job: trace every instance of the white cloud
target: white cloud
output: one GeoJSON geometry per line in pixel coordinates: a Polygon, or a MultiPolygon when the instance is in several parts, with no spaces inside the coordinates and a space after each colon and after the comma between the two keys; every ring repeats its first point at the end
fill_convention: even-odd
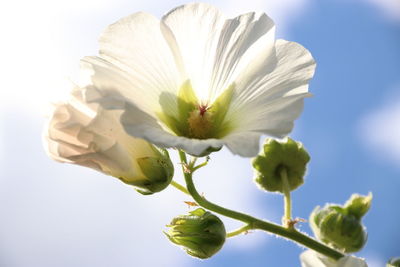
{"type": "Polygon", "coordinates": [[[400,22],[400,1],[398,0],[362,0],[368,2],[373,5],[380,9],[387,17],[396,21],[400,22]]]}
{"type": "Polygon", "coordinates": [[[360,122],[360,126],[359,128],[362,139],[369,148],[373,151],[376,157],[391,161],[397,164],[400,163],[400,95],[398,94],[392,96],[385,100],[383,104],[375,110],[365,116],[360,122]]]}

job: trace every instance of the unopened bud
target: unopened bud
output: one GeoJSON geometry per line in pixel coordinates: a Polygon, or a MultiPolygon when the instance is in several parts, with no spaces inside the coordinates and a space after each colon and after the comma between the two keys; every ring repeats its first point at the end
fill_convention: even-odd
{"type": "Polygon", "coordinates": [[[354,194],[348,202],[343,206],[328,204],[324,208],[316,207],[310,216],[310,225],[316,237],[325,243],[335,248],[343,251],[347,253],[359,251],[363,247],[367,240],[367,232],[361,221],[362,216],[367,212],[370,206],[372,195],[364,196],[354,194]]]}
{"type": "Polygon", "coordinates": [[[267,139],[260,154],[255,158],[254,158],[252,163],[255,170],[255,182],[262,188],[268,191],[277,192],[277,191],[283,193],[284,182],[282,179],[282,172],[285,172],[287,179],[290,191],[294,190],[304,182],[303,176],[304,177],[306,170],[306,164],[310,161],[310,156],[304,148],[302,144],[291,139],[288,138],[281,142],[271,139],[267,139]]]}
{"type": "Polygon", "coordinates": [[[166,233],[165,233],[171,242],[180,246],[191,256],[203,259],[211,257],[221,249],[225,241],[226,233],[223,222],[216,216],[211,213],[206,211],[202,207],[190,212],[190,215],[182,215],[174,218],[168,227],[170,227],[166,233]]]}

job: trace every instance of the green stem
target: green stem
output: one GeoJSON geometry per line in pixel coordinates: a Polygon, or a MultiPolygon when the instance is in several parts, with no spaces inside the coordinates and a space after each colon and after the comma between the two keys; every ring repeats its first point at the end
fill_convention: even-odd
{"type": "Polygon", "coordinates": [[[193,168],[192,172],[193,170],[193,172],[207,165],[208,163],[208,161],[206,161],[202,163],[193,168]]]}
{"type": "Polygon", "coordinates": [[[174,181],[170,181],[172,182],[170,184],[175,187],[175,188],[188,195],[190,195],[189,191],[182,185],[174,181]]]}
{"type": "MultiPolygon", "coordinates": [[[[193,182],[192,172],[184,172],[184,176],[188,191],[195,201],[204,208],[230,218],[241,221],[249,225],[250,229],[257,229],[266,231],[286,238],[295,241],[300,244],[316,251],[322,254],[337,260],[345,255],[327,246],[304,234],[293,229],[289,229],[276,224],[261,220],[246,214],[225,208],[211,202],[207,200],[197,192],[193,182]]],[[[179,150],[179,155],[182,163],[187,164],[187,160],[185,152],[179,150]]]]}
{"type": "Polygon", "coordinates": [[[207,165],[209,161],[210,157],[209,159],[209,156],[207,156],[206,160],[202,163],[196,166],[192,165],[194,166],[192,170],[192,172],[194,172],[199,169],[207,165]]]}
{"type": "Polygon", "coordinates": [[[252,228],[251,225],[246,225],[233,231],[226,234],[227,239],[228,238],[236,236],[251,229],[252,228]]]}
{"type": "Polygon", "coordinates": [[[287,175],[287,171],[286,168],[282,168],[280,172],[280,174],[283,184],[284,204],[284,212],[283,223],[286,227],[291,228],[293,228],[293,224],[290,223],[292,218],[291,217],[291,209],[292,209],[291,205],[291,201],[290,188],[288,179],[287,175]]]}

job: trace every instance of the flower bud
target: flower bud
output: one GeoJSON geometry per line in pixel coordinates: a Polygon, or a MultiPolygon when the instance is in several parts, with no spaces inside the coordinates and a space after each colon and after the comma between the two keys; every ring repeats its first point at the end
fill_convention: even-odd
{"type": "Polygon", "coordinates": [[[370,206],[372,198],[372,195],[364,196],[354,194],[347,203],[343,206],[328,204],[324,208],[316,207],[310,216],[310,224],[315,236],[323,242],[347,253],[359,251],[367,241],[367,232],[361,221],[362,216],[367,212],[370,206]]]}
{"type": "Polygon", "coordinates": [[[81,88],[75,85],[68,101],[56,105],[44,133],[44,139],[48,155],[55,160],[62,162],[72,163],[92,168],[111,176],[118,178],[125,183],[135,186],[140,193],[149,194],[161,191],[168,186],[172,179],[174,168],[166,150],[160,149],[145,141],[126,134],[120,123],[121,112],[115,102],[115,109],[111,110],[104,109],[101,104],[90,101],[101,93],[93,87],[89,86],[81,88]]]}
{"type": "Polygon", "coordinates": [[[349,200],[345,203],[344,207],[347,212],[347,213],[351,214],[360,220],[367,213],[370,208],[371,203],[372,199],[372,195],[370,192],[367,196],[363,196],[358,194],[353,194],[349,200]]]}
{"type": "Polygon", "coordinates": [[[303,184],[303,178],[306,171],[306,164],[310,161],[310,156],[304,148],[302,144],[291,139],[289,138],[281,142],[271,139],[267,139],[260,154],[255,158],[253,159],[252,163],[255,170],[255,182],[262,188],[268,191],[277,192],[277,191],[283,193],[283,187],[284,183],[282,179],[282,171],[285,171],[288,181],[290,191],[294,190],[302,184],[303,184]]]}
{"type": "Polygon", "coordinates": [[[216,216],[211,213],[206,211],[202,207],[190,212],[190,215],[184,215],[174,218],[168,227],[170,227],[166,233],[165,233],[171,242],[180,246],[191,256],[203,259],[211,257],[221,249],[225,241],[226,235],[226,231],[223,222],[216,216]]]}
{"type": "Polygon", "coordinates": [[[390,259],[386,265],[386,267],[400,267],[400,257],[394,257],[390,259]]]}

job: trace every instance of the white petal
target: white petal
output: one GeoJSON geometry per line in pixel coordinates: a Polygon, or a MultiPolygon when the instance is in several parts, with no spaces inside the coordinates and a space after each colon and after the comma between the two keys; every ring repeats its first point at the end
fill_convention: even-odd
{"type": "MultiPolygon", "coordinates": [[[[188,76],[199,98],[205,102],[212,103],[233,82],[240,72],[250,64],[255,65],[255,60],[259,61],[274,53],[274,22],[263,13],[248,13],[228,20],[213,6],[202,3],[195,3],[181,6],[173,10],[163,17],[163,21],[171,30],[176,38],[188,76]]],[[[273,65],[274,60],[270,60],[268,64],[273,65]]]]}
{"type": "MultiPolygon", "coordinates": [[[[168,103],[171,107],[175,107],[173,97],[186,78],[179,65],[181,61],[179,51],[171,51],[177,46],[169,45],[164,35],[167,36],[172,33],[152,15],[140,12],[129,16],[122,19],[106,28],[100,38],[100,56],[119,68],[123,70],[130,76],[131,86],[129,89],[134,92],[135,96],[127,96],[130,100],[138,103],[145,100],[159,106],[160,96],[164,96],[164,101],[168,103]]],[[[174,36],[169,36],[168,41],[174,40],[174,36]]]]}
{"type": "Polygon", "coordinates": [[[260,133],[254,132],[236,132],[227,136],[222,139],[224,143],[229,149],[233,154],[237,154],[243,157],[254,157],[259,151],[259,147],[260,133]]]}
{"type": "Polygon", "coordinates": [[[209,4],[199,3],[191,3],[175,8],[164,16],[162,20],[172,31],[176,39],[183,61],[187,74],[198,97],[204,100],[208,97],[208,90],[210,82],[219,39],[221,30],[225,22],[223,14],[217,9],[209,4]]]}
{"type": "MultiPolygon", "coordinates": [[[[176,93],[171,93],[166,91],[162,92],[158,92],[157,90],[145,90],[144,85],[135,81],[134,77],[129,73],[119,68],[115,65],[99,57],[86,57],[81,60],[81,79],[80,86],[93,86],[99,90],[99,95],[91,98],[105,98],[104,95],[111,96],[114,101],[117,101],[114,108],[119,109],[126,102],[132,102],[143,111],[156,118],[156,112],[166,111],[170,114],[176,114],[177,110],[176,93]]],[[[111,104],[110,99],[107,99],[107,104],[111,104]]],[[[108,109],[113,108],[109,106],[108,109]]]]}
{"type": "Polygon", "coordinates": [[[96,89],[92,87],[84,88],[75,87],[71,94],[71,98],[65,103],[61,103],[56,106],[52,116],[49,121],[48,126],[45,130],[44,138],[49,156],[58,161],[77,164],[95,169],[116,177],[128,177],[132,179],[141,179],[143,175],[133,158],[152,156],[154,153],[149,144],[143,140],[134,138],[126,134],[119,122],[121,114],[121,110],[105,110],[97,103],[89,103],[85,101],[85,97],[92,97],[98,93],[96,89]]]}
{"type": "Polygon", "coordinates": [[[237,79],[239,74],[247,68],[258,70],[262,70],[264,75],[273,69],[276,63],[275,56],[275,49],[274,45],[275,29],[274,23],[265,13],[247,13],[226,21],[220,35],[212,73],[210,92],[210,98],[211,102],[220,95],[222,91],[226,89],[237,79]]]}
{"type": "Polygon", "coordinates": [[[366,263],[363,259],[355,257],[350,255],[343,257],[337,261],[335,261],[332,259],[326,257],[311,250],[307,250],[300,255],[301,265],[303,267],[367,267],[366,263]]]}
{"type": "Polygon", "coordinates": [[[293,122],[294,118],[300,113],[303,107],[303,95],[299,96],[292,96],[279,99],[273,103],[269,103],[269,109],[260,110],[266,113],[264,114],[259,114],[253,113],[258,117],[252,119],[244,114],[242,117],[238,117],[236,121],[241,122],[239,129],[243,130],[236,130],[222,139],[233,154],[237,154],[244,157],[255,157],[259,151],[259,141],[260,137],[263,133],[267,133],[268,135],[281,138],[291,131],[294,125],[293,122]]]}
{"type": "Polygon", "coordinates": [[[235,92],[230,107],[226,116],[226,120],[236,121],[237,131],[254,131],[277,137],[282,137],[290,132],[293,126],[293,121],[300,115],[303,105],[303,98],[309,96],[308,91],[308,83],[314,73],[315,63],[309,52],[304,48],[296,43],[280,40],[276,42],[277,66],[273,71],[264,75],[260,72],[259,77],[251,76],[247,77],[243,74],[237,81],[235,85],[235,92]]]}

